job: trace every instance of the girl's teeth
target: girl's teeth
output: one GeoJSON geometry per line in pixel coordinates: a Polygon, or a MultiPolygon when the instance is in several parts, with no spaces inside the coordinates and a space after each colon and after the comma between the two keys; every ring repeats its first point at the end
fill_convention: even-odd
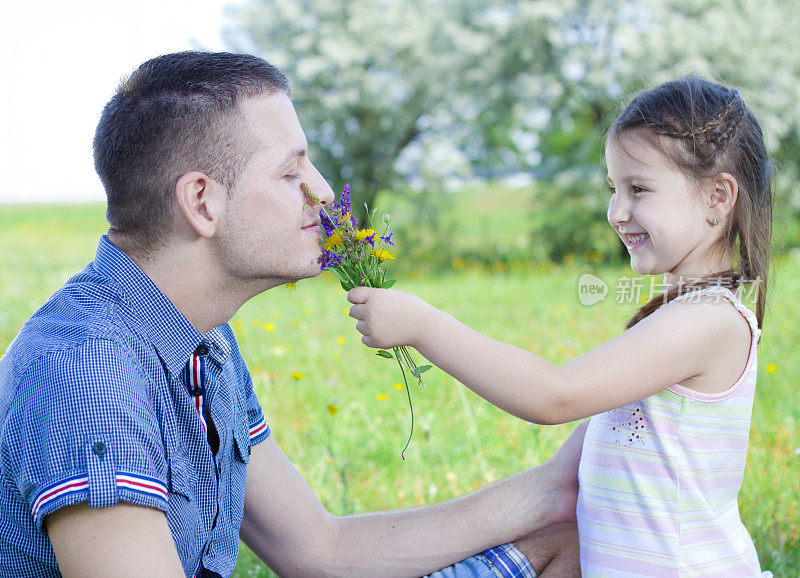
{"type": "Polygon", "coordinates": [[[628,241],[631,244],[636,244],[645,240],[649,235],[645,234],[638,234],[634,235],[627,235],[628,241]]]}

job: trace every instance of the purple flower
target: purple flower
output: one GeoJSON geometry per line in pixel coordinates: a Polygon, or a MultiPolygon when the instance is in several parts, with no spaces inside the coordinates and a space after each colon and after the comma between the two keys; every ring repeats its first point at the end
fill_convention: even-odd
{"type": "Polygon", "coordinates": [[[340,205],[343,215],[351,212],[351,197],[350,199],[351,191],[350,184],[348,183],[344,185],[339,205],[340,205]]]}
{"type": "Polygon", "coordinates": [[[393,232],[392,232],[387,236],[381,236],[380,239],[384,241],[386,243],[390,245],[394,246],[394,243],[390,240],[393,234],[393,232]]]}
{"type": "Polygon", "coordinates": [[[365,242],[366,241],[370,243],[373,248],[375,244],[374,242],[376,233],[373,233],[365,238],[365,242]]]}
{"type": "Polygon", "coordinates": [[[332,219],[321,209],[320,212],[320,218],[322,226],[326,236],[331,236],[336,229],[336,225],[332,219]]]}
{"type": "Polygon", "coordinates": [[[323,254],[323,258],[321,268],[323,271],[327,268],[335,268],[342,264],[343,256],[327,250],[323,248],[322,250],[323,254]]]}

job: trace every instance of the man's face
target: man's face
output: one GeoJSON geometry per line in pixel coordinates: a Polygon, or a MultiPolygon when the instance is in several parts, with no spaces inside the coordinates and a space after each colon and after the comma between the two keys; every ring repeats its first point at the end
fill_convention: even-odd
{"type": "Polygon", "coordinates": [[[216,245],[216,261],[229,277],[246,285],[252,285],[256,293],[287,282],[315,276],[320,273],[320,247],[319,206],[305,196],[300,185],[305,182],[324,205],[333,201],[333,191],[308,158],[306,139],[290,100],[284,93],[245,99],[238,105],[250,134],[246,138],[256,138],[256,151],[238,178],[229,198],[223,224],[216,245]]]}

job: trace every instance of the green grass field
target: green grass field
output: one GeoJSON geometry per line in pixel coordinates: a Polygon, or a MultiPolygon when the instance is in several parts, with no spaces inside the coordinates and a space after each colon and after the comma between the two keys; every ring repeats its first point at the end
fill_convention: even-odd
{"type": "MultiPolygon", "coordinates": [[[[342,514],[425,504],[453,497],[547,459],[568,433],[572,426],[535,426],[501,413],[436,369],[427,374],[427,390],[413,389],[416,429],[405,462],[399,457],[408,433],[409,417],[405,392],[394,388],[400,378],[395,365],[363,347],[346,311],[347,304],[337,282],[328,274],[300,283],[294,293],[279,287],[245,304],[232,322],[274,437],[332,513],[342,514]]],[[[618,334],[635,305],[615,303],[614,287],[618,277],[632,274],[626,268],[575,264],[559,267],[537,267],[492,274],[469,268],[436,275],[408,275],[397,287],[412,291],[490,336],[534,351],[560,364],[618,334]],[[581,305],[577,296],[578,279],[584,271],[595,274],[612,286],[606,300],[589,307],[581,305]]],[[[800,327],[795,300],[800,293],[800,261],[786,257],[778,267],[759,353],[759,383],[754,410],[747,470],[740,496],[740,514],[754,539],[764,568],[780,576],[797,576],[800,565],[800,436],[797,429],[800,422],[800,357],[796,353],[800,327]]],[[[35,206],[0,206],[0,349],[4,351],[24,322],[65,280],[92,259],[98,238],[105,230],[102,205],[35,206]]],[[[269,576],[273,575],[243,547],[234,576],[269,576]]],[[[511,230],[508,235],[525,236],[523,222],[511,230]]]]}

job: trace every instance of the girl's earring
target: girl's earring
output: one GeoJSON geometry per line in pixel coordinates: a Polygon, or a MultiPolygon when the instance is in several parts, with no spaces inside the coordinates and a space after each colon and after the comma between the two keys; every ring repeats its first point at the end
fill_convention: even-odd
{"type": "Polygon", "coordinates": [[[707,222],[713,227],[719,226],[718,225],[719,223],[717,217],[715,216],[711,219],[707,219],[707,222]]]}

